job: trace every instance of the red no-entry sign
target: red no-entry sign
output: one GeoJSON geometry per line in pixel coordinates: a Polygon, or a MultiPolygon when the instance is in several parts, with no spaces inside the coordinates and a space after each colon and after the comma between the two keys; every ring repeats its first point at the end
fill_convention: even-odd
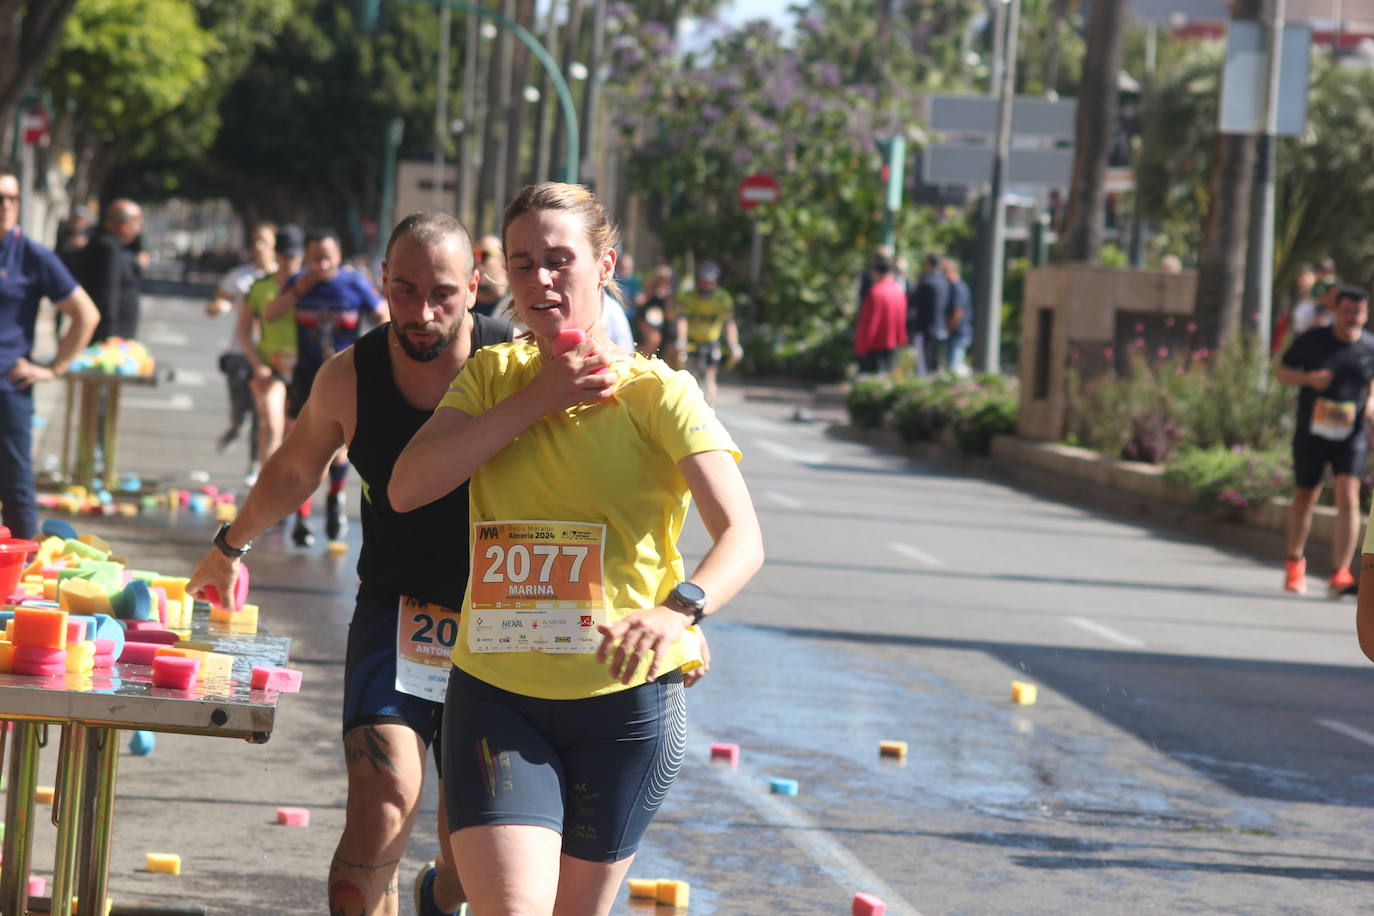
{"type": "Polygon", "coordinates": [[[768,204],[775,203],[780,197],[781,189],[775,178],[768,173],[755,173],[743,179],[739,185],[738,194],[738,202],[743,209],[749,210],[761,204],[768,204]]]}
{"type": "Polygon", "coordinates": [[[24,113],[22,120],[22,140],[24,144],[35,145],[42,141],[48,134],[50,124],[47,112],[41,108],[37,108],[24,113]]]}

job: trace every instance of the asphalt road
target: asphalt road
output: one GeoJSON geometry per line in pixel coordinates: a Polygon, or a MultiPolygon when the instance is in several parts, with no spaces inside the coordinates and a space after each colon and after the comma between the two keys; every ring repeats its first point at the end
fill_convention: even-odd
{"type": "MultiPolygon", "coordinates": [[[[1357,652],[1351,603],[1286,597],[1276,565],[970,477],[951,474],[827,435],[825,422],[795,422],[788,404],[753,401],[728,388],[719,412],[747,455],[743,466],[765,529],[768,563],[742,596],[709,624],[714,670],[689,693],[690,744],[687,764],[630,874],[690,881],[693,914],[842,914],[857,890],[882,896],[890,913],[1348,913],[1370,911],[1374,668],[1357,652]],[[708,762],[715,740],[741,744],[741,765],[733,770],[708,762]],[[1035,706],[1009,702],[1013,678],[1039,685],[1035,706]],[[884,738],[909,742],[905,763],[878,758],[884,738]],[[769,794],[771,777],[799,779],[796,798],[769,794]]],[[[272,632],[290,636],[306,689],[281,703],[276,733],[267,746],[165,735],[150,758],[122,757],[112,886],[116,902],[204,906],[210,913],[269,914],[321,910],[325,870],[341,823],[344,786],[336,731],[342,662],[358,535],[355,524],[346,561],[292,548],[270,535],[253,554],[255,597],[272,632]],[[145,851],[180,851],[187,863],[180,878],[140,872],[145,851]],[[271,826],[274,807],[310,806],[313,824],[304,830],[271,826]]],[[[221,335],[188,299],[152,298],[144,337],[181,380],[126,404],[123,469],[186,484],[198,470],[224,486],[242,482],[243,453],[214,454],[226,402],[214,361],[221,335]]],[[[86,524],[110,537],[143,567],[186,574],[214,528],[208,519],[163,515],[86,524]]],[[[409,878],[436,847],[431,830],[419,829],[403,870],[403,912],[409,912],[409,878]]],[[[694,519],[684,542],[690,557],[699,556],[707,540],[694,519]]],[[[44,834],[34,870],[51,868],[50,838],[44,834]]],[[[654,908],[622,899],[616,913],[648,914],[654,908]]]]}

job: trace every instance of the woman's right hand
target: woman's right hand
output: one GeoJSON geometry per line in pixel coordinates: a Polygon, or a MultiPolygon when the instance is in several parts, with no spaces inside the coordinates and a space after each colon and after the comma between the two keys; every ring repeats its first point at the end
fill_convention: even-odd
{"type": "Polygon", "coordinates": [[[618,377],[608,358],[597,350],[595,344],[589,340],[560,356],[547,359],[529,386],[550,413],[583,403],[592,403],[612,398],[618,377]]]}

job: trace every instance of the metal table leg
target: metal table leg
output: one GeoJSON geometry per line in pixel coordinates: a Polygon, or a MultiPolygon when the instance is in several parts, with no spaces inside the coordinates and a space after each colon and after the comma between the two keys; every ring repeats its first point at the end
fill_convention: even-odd
{"type": "Polygon", "coordinates": [[[74,468],[71,463],[71,454],[73,417],[78,395],[75,380],[68,378],[65,384],[65,404],[62,443],[61,470],[67,484],[74,480],[74,468]]]}
{"type": "Polygon", "coordinates": [[[83,806],[83,828],[80,846],[82,876],[78,891],[80,916],[102,916],[104,900],[108,897],[109,870],[120,731],[112,728],[91,728],[87,751],[91,764],[86,775],[86,802],[83,806]]]}
{"type": "Polygon", "coordinates": [[[28,896],[27,878],[30,870],[30,864],[39,749],[39,733],[45,726],[36,723],[15,721],[11,740],[9,784],[6,801],[6,827],[3,845],[4,868],[0,870],[0,907],[7,916],[23,916],[27,908],[28,896]]]}
{"type": "Polygon", "coordinates": [[[50,912],[51,916],[71,916],[77,860],[77,845],[81,803],[83,795],[88,729],[84,724],[73,722],[63,725],[58,764],[57,796],[54,806],[54,821],[57,828],[57,838],[50,912]]]}
{"type": "Polygon", "coordinates": [[[103,445],[104,457],[104,467],[101,475],[108,489],[113,489],[117,473],[117,457],[118,453],[121,385],[116,381],[104,382],[105,395],[105,437],[103,445]]]}
{"type": "Polygon", "coordinates": [[[80,402],[77,431],[75,470],[68,483],[90,488],[94,476],[96,438],[99,431],[99,383],[83,380],[80,384],[80,402]]]}

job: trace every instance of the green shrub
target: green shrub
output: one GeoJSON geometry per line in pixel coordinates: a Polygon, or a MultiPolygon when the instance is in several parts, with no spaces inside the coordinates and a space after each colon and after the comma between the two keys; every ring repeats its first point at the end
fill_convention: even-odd
{"type": "Polygon", "coordinates": [[[855,381],[846,396],[846,405],[851,424],[862,429],[877,429],[882,427],[897,398],[903,391],[888,379],[882,378],[868,378],[855,381]]]}
{"type": "Polygon", "coordinates": [[[1286,449],[1276,448],[1261,450],[1239,445],[1234,447],[1214,446],[1204,448],[1188,447],[1180,449],[1170,458],[1165,470],[1165,480],[1192,487],[1197,507],[1210,512],[1236,516],[1249,506],[1261,505],[1271,498],[1288,493],[1292,486],[1292,468],[1290,455],[1286,449]]]}
{"type": "Polygon", "coordinates": [[[904,442],[911,443],[934,439],[949,425],[953,417],[953,380],[943,376],[913,378],[901,385],[892,410],[893,425],[904,442]]]}
{"type": "Polygon", "coordinates": [[[954,435],[961,451],[970,455],[989,455],[994,436],[1016,431],[1019,413],[1019,395],[1013,390],[998,390],[994,388],[981,388],[977,395],[961,408],[954,423],[954,435]]]}

